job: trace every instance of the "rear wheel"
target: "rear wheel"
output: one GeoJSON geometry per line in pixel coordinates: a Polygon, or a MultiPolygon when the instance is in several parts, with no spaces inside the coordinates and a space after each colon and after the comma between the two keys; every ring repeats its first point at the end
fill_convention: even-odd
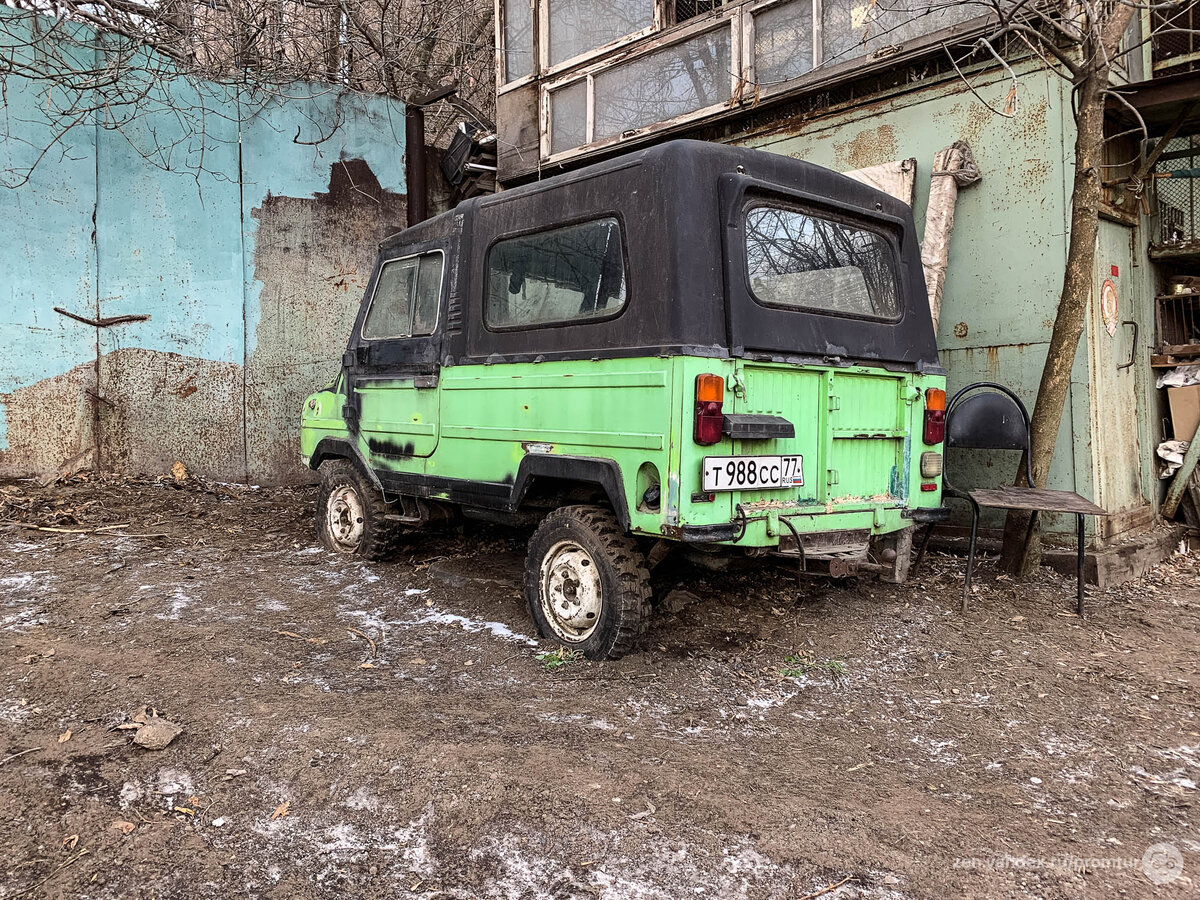
{"type": "Polygon", "coordinates": [[[325,547],[334,552],[357,556],[374,561],[386,559],[394,555],[402,529],[399,523],[387,519],[390,510],[380,494],[349,460],[327,460],[319,469],[321,479],[316,512],[318,534],[325,547]]]}
{"type": "Polygon", "coordinates": [[[630,651],[645,627],[649,612],[649,578],[644,559],[632,537],[624,534],[614,514],[603,508],[588,506],[569,506],[558,509],[545,518],[529,542],[525,573],[525,591],[530,613],[538,633],[594,660],[617,659],[630,651]]]}

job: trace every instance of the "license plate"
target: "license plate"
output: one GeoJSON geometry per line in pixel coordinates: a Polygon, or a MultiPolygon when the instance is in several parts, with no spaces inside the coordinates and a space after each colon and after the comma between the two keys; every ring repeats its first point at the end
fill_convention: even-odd
{"type": "Polygon", "coordinates": [[[802,455],[788,456],[758,456],[706,457],[703,462],[702,479],[702,488],[705,492],[740,490],[764,490],[803,486],[802,455]]]}

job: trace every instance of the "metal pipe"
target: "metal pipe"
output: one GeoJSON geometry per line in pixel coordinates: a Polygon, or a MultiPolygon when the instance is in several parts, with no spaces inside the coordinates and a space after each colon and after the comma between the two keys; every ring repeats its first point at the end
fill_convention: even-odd
{"type": "Polygon", "coordinates": [[[801,538],[797,530],[787,517],[781,515],[778,520],[789,529],[794,537],[799,555],[799,569],[797,575],[798,583],[803,583],[803,577],[807,570],[807,563],[805,551],[802,542],[801,538]]]}
{"type": "Polygon", "coordinates": [[[410,228],[428,218],[428,194],[426,174],[425,123],[424,109],[419,105],[409,104],[405,108],[405,174],[407,185],[407,224],[410,228]]]}
{"type": "Polygon", "coordinates": [[[1085,564],[1084,543],[1085,534],[1084,529],[1084,518],[1082,514],[1077,514],[1077,614],[1082,618],[1084,614],[1084,568],[1085,564]]]}

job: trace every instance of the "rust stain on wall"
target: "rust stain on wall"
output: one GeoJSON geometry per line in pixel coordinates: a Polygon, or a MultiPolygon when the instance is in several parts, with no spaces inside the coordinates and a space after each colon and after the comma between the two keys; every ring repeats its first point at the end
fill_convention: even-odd
{"type": "Polygon", "coordinates": [[[94,391],[95,377],[95,362],[89,361],[59,375],[20,387],[9,393],[0,393],[0,401],[6,406],[8,449],[0,452],[0,472],[15,474],[54,472],[63,461],[93,446],[93,397],[87,391],[94,391]]]}
{"type": "Polygon", "coordinates": [[[245,468],[242,450],[243,415],[241,365],[139,348],[125,348],[103,355],[100,360],[102,395],[112,403],[99,408],[101,462],[106,469],[130,473],[163,472],[177,459],[183,460],[191,471],[201,475],[230,481],[245,468]]]}
{"type": "Polygon", "coordinates": [[[299,466],[299,423],[302,398],[335,377],[382,238],[403,228],[406,218],[406,196],[384,190],[364,159],[342,160],[332,165],[328,191],[308,198],[269,196],[251,215],[259,222],[254,257],[255,278],[262,283],[255,348],[247,363],[245,404],[246,452],[250,481],[275,483],[311,479],[311,472],[299,466]]]}
{"type": "Polygon", "coordinates": [[[849,140],[834,143],[835,159],[845,169],[852,170],[881,164],[901,157],[893,125],[882,125],[876,128],[862,131],[849,140]]]}

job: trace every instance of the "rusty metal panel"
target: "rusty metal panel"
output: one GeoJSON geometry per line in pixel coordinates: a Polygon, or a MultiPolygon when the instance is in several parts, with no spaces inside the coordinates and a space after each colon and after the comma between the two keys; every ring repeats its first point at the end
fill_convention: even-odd
{"type": "Polygon", "coordinates": [[[1150,417],[1146,415],[1145,384],[1153,380],[1147,349],[1152,336],[1153,316],[1154,275],[1149,266],[1140,263],[1133,242],[1136,232],[1129,227],[1102,219],[1098,236],[1095,282],[1084,335],[1089,357],[1089,392],[1093,399],[1089,426],[1092,445],[1104,448],[1092,458],[1097,502],[1113,514],[1127,513],[1149,505],[1155,489],[1155,478],[1141,463],[1151,458],[1156,441],[1149,429],[1150,417]]]}
{"type": "Polygon", "coordinates": [[[241,481],[245,467],[241,428],[243,411],[241,365],[145,348],[133,347],[107,352],[100,357],[100,380],[110,405],[102,410],[101,464],[107,469],[128,473],[160,473],[168,471],[174,460],[182,460],[194,474],[222,481],[241,481]]]}
{"type": "MultiPolygon", "coordinates": [[[[928,200],[931,164],[937,152],[959,138],[970,142],[983,176],[982,182],[959,194],[938,339],[941,361],[948,371],[950,392],[979,379],[1008,383],[1032,408],[1061,287],[1067,242],[1070,149],[1073,143],[1068,88],[1060,78],[1028,65],[1019,71],[1022,101],[1019,114],[1010,120],[993,113],[956,82],[946,82],[812,121],[790,123],[749,139],[748,144],[847,171],[910,157],[917,157],[916,219],[920,228],[928,200]]],[[[1088,349],[1082,341],[1072,372],[1072,386],[1047,487],[1096,497],[1093,464],[1088,349]]],[[[1017,464],[1017,453],[951,453],[946,463],[951,476],[964,487],[989,487],[1012,480],[1017,464]]],[[[1012,80],[996,72],[974,84],[982,97],[995,107],[1003,109],[1012,80]]],[[[1071,530],[1072,517],[1048,518],[1051,527],[1071,530]]],[[[997,525],[1001,517],[985,512],[985,524],[997,525]]]]}
{"type": "MultiPolygon", "coordinates": [[[[94,126],[88,125],[71,130],[31,174],[42,148],[55,140],[56,124],[46,107],[47,84],[9,76],[0,105],[7,127],[21,130],[16,139],[0,140],[0,475],[21,474],[30,469],[51,470],[90,445],[93,421],[91,402],[83,390],[94,385],[94,329],[53,311],[55,305],[95,316],[94,287],[96,260],[92,239],[95,186],[94,126]]],[[[18,13],[4,9],[7,41],[18,42],[18,13]]],[[[28,52],[24,47],[4,47],[4,54],[28,52]]]]}
{"type": "MultiPolygon", "coordinates": [[[[243,176],[245,187],[246,366],[245,371],[246,455],[250,481],[273,483],[311,478],[311,472],[300,465],[299,434],[300,408],[305,396],[334,378],[373,264],[380,239],[405,227],[406,205],[400,136],[393,133],[388,104],[360,95],[346,95],[334,106],[328,95],[317,91],[306,101],[273,102],[243,113],[243,176]],[[319,124],[341,121],[337,142],[339,157],[279,137],[319,130],[319,124]]],[[[393,119],[398,129],[403,127],[402,113],[393,119]]]]}

